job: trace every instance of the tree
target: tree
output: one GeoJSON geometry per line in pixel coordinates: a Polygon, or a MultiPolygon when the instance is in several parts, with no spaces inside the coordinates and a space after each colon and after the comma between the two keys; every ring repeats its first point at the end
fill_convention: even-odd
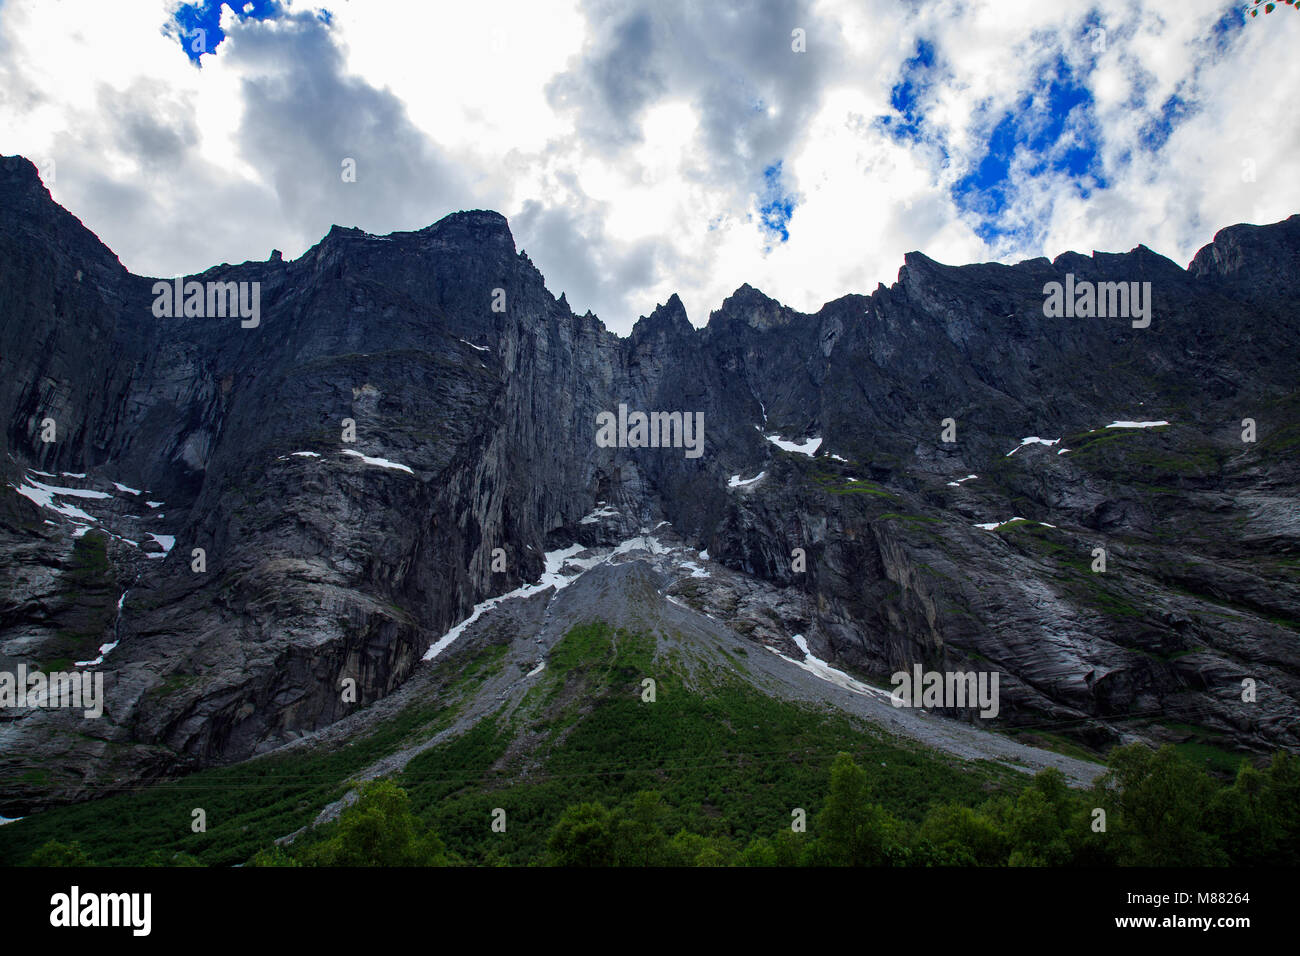
{"type": "Polygon", "coordinates": [[[1265,773],[1269,811],[1277,824],[1277,844],[1266,862],[1277,865],[1300,866],[1300,814],[1296,809],[1300,804],[1300,758],[1283,751],[1277,751],[1265,773]]]}
{"type": "Polygon", "coordinates": [[[1229,856],[1234,865],[1294,865],[1300,861],[1300,825],[1294,808],[1300,800],[1300,761],[1284,752],[1278,752],[1263,773],[1246,761],[1242,762],[1233,785],[1218,791],[1211,804],[1210,821],[1220,846],[1229,856]]]}
{"type": "Polygon", "coordinates": [[[144,865],[151,867],[204,867],[203,863],[191,854],[180,851],[168,853],[164,850],[155,850],[144,865]]]}
{"type": "Polygon", "coordinates": [[[928,842],[936,851],[934,861],[943,865],[969,865],[996,866],[1006,863],[1008,852],[1007,838],[992,819],[967,807],[956,804],[945,804],[933,808],[922,823],[919,833],[921,839],[928,842]]]}
{"type": "Polygon", "coordinates": [[[1013,850],[1007,863],[1012,866],[1060,866],[1068,861],[1070,853],[1057,809],[1042,792],[1031,787],[1024,789],[1011,812],[1009,835],[1013,850]]]}
{"type": "Polygon", "coordinates": [[[357,800],[341,813],[331,836],[302,852],[306,865],[329,866],[441,866],[450,863],[443,844],[433,830],[426,830],[412,812],[406,791],[389,779],[364,785],[357,800]]]}
{"type": "Polygon", "coordinates": [[[599,803],[580,803],[566,808],[553,828],[548,840],[548,849],[552,864],[559,866],[584,867],[614,866],[616,861],[615,817],[609,810],[599,803]]]}
{"type": "Polygon", "coordinates": [[[761,837],[754,837],[739,856],[739,865],[749,867],[774,867],[778,865],[777,853],[771,841],[761,837]]]}
{"type": "Polygon", "coordinates": [[[663,824],[669,812],[659,793],[651,791],[640,791],[633,796],[628,811],[616,811],[615,842],[617,866],[659,866],[668,864],[668,837],[663,824]]]}
{"type": "Polygon", "coordinates": [[[44,867],[77,867],[95,865],[83,850],[78,842],[64,843],[54,840],[50,840],[34,851],[29,860],[29,865],[44,867]]]}
{"type": "Polygon", "coordinates": [[[1118,841],[1118,861],[1124,865],[1159,866],[1200,866],[1226,864],[1228,858],[1217,846],[1207,816],[1216,785],[1204,771],[1181,760],[1172,746],[1167,745],[1154,752],[1140,743],[1112,750],[1108,764],[1110,769],[1102,776],[1097,792],[1107,810],[1109,831],[1118,841]]]}
{"type": "Polygon", "coordinates": [[[1076,808],[1066,780],[1059,770],[1049,767],[1038,773],[1029,787],[1022,792],[1010,813],[1008,835],[1013,847],[1008,863],[1014,866],[1057,866],[1067,864],[1073,856],[1071,822],[1076,808]]]}
{"type": "Polygon", "coordinates": [[[817,817],[815,862],[820,865],[845,866],[880,866],[892,862],[900,848],[898,844],[898,823],[882,806],[870,802],[870,782],[865,772],[846,753],[840,753],[832,764],[830,791],[826,804],[817,817]]]}
{"type": "Polygon", "coordinates": [[[256,867],[296,867],[302,865],[280,845],[276,845],[269,848],[261,850],[253,857],[248,865],[256,867]]]}

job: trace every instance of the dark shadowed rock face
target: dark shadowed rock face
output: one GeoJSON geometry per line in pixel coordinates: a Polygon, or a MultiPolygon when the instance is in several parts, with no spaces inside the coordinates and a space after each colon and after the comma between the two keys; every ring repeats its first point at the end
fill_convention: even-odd
{"type": "Polygon", "coordinates": [[[1251,750],[1300,746],[1300,542],[1297,344],[1300,339],[1300,220],[1225,229],[1184,270],[1148,250],[952,268],[911,252],[895,285],[798,314],[746,284],[696,331],[675,295],[620,338],[553,297],[496,212],[461,212],[419,231],[378,237],[338,226],[299,259],[217,266],[192,280],[259,284],[260,324],[246,329],[237,317],[156,318],[154,280],[136,276],[45,192],[29,162],[0,159],[0,667],[68,668],[104,654],[105,717],[36,708],[0,710],[0,812],[86,797],[118,784],[260,753],[344,717],[340,682],[353,678],[361,705],[391,694],[419,666],[426,649],[486,598],[539,579],[546,551],[617,543],[661,524],[735,573],[701,582],[694,596],[751,639],[784,647],[800,632],[818,656],[879,678],[903,668],[998,670],[1004,722],[1069,733],[1095,746],[1192,725],[1251,750]],[[1045,318],[1044,284],[1076,281],[1152,283],[1151,327],[1134,328],[1128,318],[1045,318]],[[598,447],[597,415],[627,410],[703,413],[704,449],[598,447]],[[1242,442],[1243,419],[1253,419],[1256,442],[1242,442]],[[1116,420],[1169,425],[1108,428],[1116,420]]]}

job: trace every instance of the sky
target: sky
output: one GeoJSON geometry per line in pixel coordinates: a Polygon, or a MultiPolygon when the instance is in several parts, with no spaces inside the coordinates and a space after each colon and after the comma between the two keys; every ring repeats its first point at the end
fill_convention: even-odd
{"type": "Polygon", "coordinates": [[[1287,103],[1300,80],[1300,15],[1286,7],[1251,20],[1243,2],[1136,0],[987,0],[983,2],[598,0],[447,3],[347,0],[323,2],[181,3],[174,0],[0,0],[0,154],[24,154],[37,163],[48,188],[137,274],[164,276],[197,272],[219,263],[298,257],[337,223],[378,234],[422,228],[459,209],[497,209],[555,294],[621,334],[676,291],[697,326],[744,282],[801,311],[894,281],[906,251],[954,264],[1149,247],[1183,265],[1225,225],[1274,222],[1300,211],[1300,113],[1287,103]]]}

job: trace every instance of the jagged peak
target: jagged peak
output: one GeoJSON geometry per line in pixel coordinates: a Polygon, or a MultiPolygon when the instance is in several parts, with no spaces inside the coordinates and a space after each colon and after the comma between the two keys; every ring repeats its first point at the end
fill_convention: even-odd
{"type": "Polygon", "coordinates": [[[660,330],[691,334],[695,331],[688,318],[685,307],[677,293],[674,292],[665,303],[660,304],[647,316],[640,316],[632,329],[631,336],[635,338],[660,330]]]}
{"type": "Polygon", "coordinates": [[[723,303],[724,308],[728,303],[738,304],[752,301],[769,302],[777,301],[760,290],[746,282],[736,289],[723,303]]]}
{"type": "Polygon", "coordinates": [[[508,221],[506,217],[498,211],[485,209],[476,209],[472,210],[463,210],[450,213],[427,228],[435,228],[445,225],[455,223],[480,224],[509,230],[508,221]]]}
{"type": "Polygon", "coordinates": [[[39,233],[85,259],[87,263],[95,261],[114,271],[126,271],[118,257],[85,224],[56,201],[43,181],[38,168],[32,161],[20,155],[0,156],[0,219],[21,221],[25,232],[32,236],[39,233]]]}
{"type": "Polygon", "coordinates": [[[1053,268],[1058,270],[1071,268],[1075,266],[1081,266],[1091,262],[1096,253],[1091,256],[1072,250],[1068,250],[1057,255],[1050,263],[1053,268]]]}
{"type": "Polygon", "coordinates": [[[712,312],[706,328],[717,328],[730,321],[739,321],[756,330],[764,330],[787,325],[794,319],[796,313],[778,301],[748,283],[744,283],[725,299],[719,309],[712,312]]]}
{"type": "Polygon", "coordinates": [[[478,242],[494,241],[509,245],[512,251],[515,247],[508,221],[504,215],[493,210],[466,210],[450,213],[419,232],[425,235],[433,235],[443,238],[464,237],[478,242]]]}
{"type": "Polygon", "coordinates": [[[945,265],[927,256],[923,253],[915,250],[904,254],[903,263],[898,272],[897,283],[904,288],[922,276],[935,276],[950,270],[963,268],[945,265]]]}
{"type": "Polygon", "coordinates": [[[1197,251],[1186,270],[1197,278],[1223,281],[1255,287],[1255,292],[1294,286],[1296,281],[1293,277],[1300,269],[1300,214],[1294,214],[1284,220],[1264,225],[1240,223],[1223,228],[1216,232],[1212,241],[1197,251]]]}
{"type": "Polygon", "coordinates": [[[346,227],[336,224],[332,224],[323,239],[327,239],[345,237],[367,237],[370,236],[358,227],[346,227]]]}
{"type": "Polygon", "coordinates": [[[34,163],[22,155],[0,156],[0,182],[7,186],[15,186],[25,188],[37,189],[49,193],[42,181],[38,170],[34,163]]]}
{"type": "Polygon", "coordinates": [[[903,261],[904,267],[912,267],[941,266],[942,264],[931,258],[919,251],[914,250],[904,254],[903,261]]]}

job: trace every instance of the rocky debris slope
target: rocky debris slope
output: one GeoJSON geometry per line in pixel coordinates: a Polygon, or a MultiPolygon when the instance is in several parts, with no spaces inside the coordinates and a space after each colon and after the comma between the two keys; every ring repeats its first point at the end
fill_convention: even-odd
{"type": "Polygon", "coordinates": [[[332,725],[356,709],[340,693],[349,678],[365,708],[444,659],[428,652],[493,596],[526,592],[550,573],[546,556],[573,546],[608,549],[667,523],[713,572],[681,581],[668,592],[744,637],[798,660],[797,633],[815,658],[877,682],[902,669],[999,671],[1004,724],[1057,731],[1098,749],[1134,734],[1154,739],[1191,734],[1252,751],[1299,746],[1300,684],[1295,352],[1300,221],[1224,230],[1185,270],[1148,250],[951,268],[911,252],[895,284],[800,315],[744,285],[697,331],[675,295],[620,338],[553,296],[499,214],[465,211],[417,231],[379,237],[336,226],[301,258],[216,266],[193,281],[258,283],[260,319],[154,316],[154,280],[133,275],[45,191],[30,163],[0,160],[0,670],[90,661],[107,676],[105,717],[92,722],[59,710],[0,710],[0,813],[87,797],[113,786],[269,751],[332,725]],[[1044,316],[1044,285],[1067,277],[1094,282],[1151,282],[1152,323],[1044,316]],[[703,451],[603,446],[595,440],[598,414],[629,409],[702,415],[703,451]]]}
{"type": "MultiPolygon", "coordinates": [[[[724,622],[782,619],[791,626],[799,613],[800,598],[704,559],[665,525],[654,533],[638,535],[613,546],[563,548],[550,556],[553,569],[534,590],[495,600],[437,651],[450,669],[424,669],[378,707],[368,709],[295,742],[289,749],[331,748],[359,735],[406,706],[446,694],[448,679],[495,647],[502,651],[494,668],[457,709],[454,721],[434,733],[377,760],[354,778],[362,781],[399,774],[416,757],[461,735],[485,719],[519,728],[506,753],[542,767],[546,748],[557,744],[556,735],[532,731],[538,724],[554,723],[532,692],[540,686],[553,648],[575,627],[594,621],[654,639],[653,658],[663,667],[640,677],[665,677],[669,671],[742,673],[754,692],[850,715],[865,725],[965,760],[991,760],[1028,773],[1055,766],[1074,785],[1088,785],[1105,770],[1101,765],[1025,745],[989,729],[949,718],[926,708],[895,708],[887,690],[861,681],[815,657],[801,634],[771,633],[770,654],[750,653],[755,643],[724,622]],[[693,581],[714,584],[710,599],[684,586],[693,581]],[[716,605],[725,594],[746,606],[725,611],[716,605]]],[[[316,824],[332,819],[357,796],[353,790],[321,810],[316,824]]],[[[578,700],[579,709],[589,709],[596,701],[578,700]]],[[[570,702],[551,700],[552,708],[570,702]]]]}

